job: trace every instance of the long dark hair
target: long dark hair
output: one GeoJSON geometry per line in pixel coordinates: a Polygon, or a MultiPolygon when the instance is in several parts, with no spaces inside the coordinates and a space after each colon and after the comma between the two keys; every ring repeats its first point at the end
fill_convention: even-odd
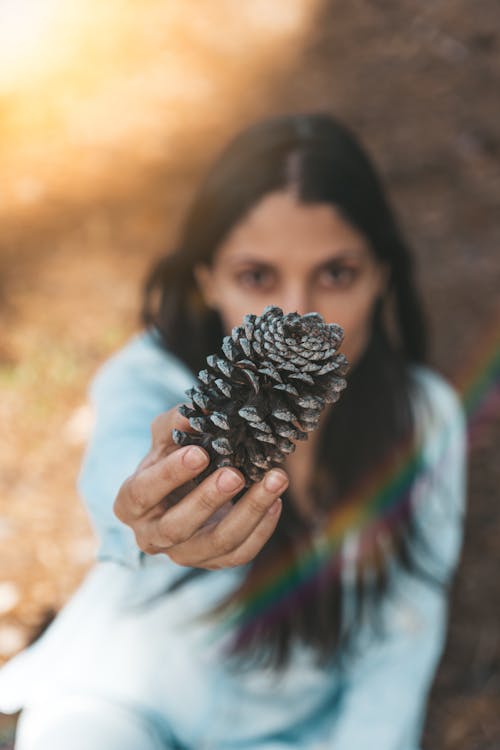
{"type": "Polygon", "coordinates": [[[366,611],[375,612],[388,587],[388,564],[393,560],[433,580],[431,575],[419,568],[409,550],[416,535],[409,499],[420,468],[419,460],[407,461],[417,441],[413,409],[417,385],[412,375],[412,364],[425,364],[427,340],[426,321],[415,285],[412,258],[387,200],[374,167],[352,133],[327,113],[277,117],[254,125],[236,137],[221,154],[196,193],[182,225],[177,247],[155,265],[145,283],[142,323],[157,330],[165,348],[187,365],[195,375],[205,366],[206,356],[218,350],[225,332],[219,314],[205,306],[192,272],[196,263],[209,263],[229,231],[267,194],[293,187],[303,203],[329,203],[367,237],[375,257],[390,266],[389,287],[385,297],[377,300],[373,310],[371,337],[366,349],[347,377],[349,384],[323,426],[316,453],[312,492],[318,511],[332,515],[347,509],[356,499],[360,482],[388,462],[410,466],[400,487],[396,513],[378,515],[375,523],[359,529],[358,550],[354,564],[355,614],[347,629],[343,626],[342,555],[336,552],[318,557],[318,564],[310,569],[315,533],[299,516],[292,501],[292,486],[283,495],[283,513],[272,537],[248,567],[243,583],[216,611],[233,613],[234,633],[231,654],[281,667],[287,663],[297,638],[314,648],[321,663],[331,659],[341,645],[349,645],[366,611]],[[268,607],[257,611],[248,604],[267,572],[285,561],[287,581],[286,592],[277,593],[268,607]]]}

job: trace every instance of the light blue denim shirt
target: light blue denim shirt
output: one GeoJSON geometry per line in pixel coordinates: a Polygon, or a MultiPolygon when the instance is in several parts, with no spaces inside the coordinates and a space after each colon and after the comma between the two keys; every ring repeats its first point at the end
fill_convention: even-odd
{"type": "MultiPolygon", "coordinates": [[[[279,677],[265,670],[251,670],[236,675],[226,668],[208,628],[190,629],[180,625],[197,612],[203,612],[240,580],[245,570],[233,569],[209,572],[172,594],[162,627],[162,639],[170,639],[171,649],[163,666],[170,678],[161,695],[170,726],[181,745],[190,748],[282,750],[286,748],[348,750],[418,750],[425,717],[427,697],[445,643],[449,601],[446,588],[440,590],[398,568],[394,571],[394,586],[382,609],[386,632],[384,638],[376,638],[367,628],[363,647],[345,671],[316,667],[308,650],[297,645],[290,667],[279,677]]],[[[136,589],[145,591],[156,575],[164,584],[187,571],[163,555],[149,556],[141,552],[131,529],[117,519],[111,509],[121,483],[132,473],[150,448],[150,424],[156,415],[187,399],[184,391],[197,382],[190,370],[175,357],[164,350],[153,333],[140,332],[100,368],[89,389],[96,419],[77,484],[99,538],[98,560],[114,560],[136,576],[136,589]]],[[[424,366],[414,366],[413,372],[432,408],[424,408],[424,399],[416,399],[415,414],[428,476],[438,481],[416,483],[412,500],[415,517],[432,550],[435,574],[451,583],[460,555],[466,500],[466,423],[458,394],[444,378],[424,366]]],[[[356,543],[355,534],[344,539],[343,553],[347,559],[356,543]]],[[[348,597],[350,568],[346,563],[344,585],[348,597]]]]}

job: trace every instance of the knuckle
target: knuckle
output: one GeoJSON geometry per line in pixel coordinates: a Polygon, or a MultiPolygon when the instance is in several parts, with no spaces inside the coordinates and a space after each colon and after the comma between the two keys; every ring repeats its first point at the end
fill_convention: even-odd
{"type": "Polygon", "coordinates": [[[189,563],[184,560],[173,550],[162,550],[163,554],[173,562],[177,565],[184,567],[191,567],[189,563]]]}
{"type": "Polygon", "coordinates": [[[121,494],[117,494],[119,495],[115,498],[112,508],[112,510],[114,514],[119,520],[123,522],[124,518],[122,514],[122,498],[121,494]]]}
{"type": "Polygon", "coordinates": [[[145,531],[140,527],[134,528],[134,533],[137,545],[142,551],[148,554],[154,554],[151,550],[151,543],[146,537],[145,531]]]}
{"type": "Polygon", "coordinates": [[[182,461],[184,452],[178,449],[165,459],[165,463],[161,470],[162,477],[169,480],[176,486],[185,481],[188,474],[188,472],[184,466],[182,461]]]}
{"type": "Polygon", "coordinates": [[[135,476],[126,481],[126,487],[130,501],[130,502],[134,509],[135,509],[142,513],[147,509],[147,504],[145,496],[143,490],[137,482],[135,476]]]}
{"type": "Polygon", "coordinates": [[[212,545],[213,551],[215,555],[226,555],[232,552],[235,548],[235,544],[226,531],[216,528],[212,535],[212,545]]]}
{"type": "Polygon", "coordinates": [[[200,494],[199,499],[199,503],[202,509],[207,512],[211,514],[215,513],[218,509],[219,505],[217,501],[217,496],[211,491],[204,490],[200,494]]]}
{"type": "Polygon", "coordinates": [[[264,498],[257,495],[250,495],[248,500],[250,509],[254,514],[259,515],[264,515],[268,511],[269,507],[269,502],[264,498]]]}
{"type": "Polygon", "coordinates": [[[167,482],[173,489],[186,482],[189,477],[189,475],[182,463],[182,454],[177,450],[162,459],[161,463],[157,466],[158,477],[167,482]]]}
{"type": "Polygon", "coordinates": [[[159,530],[162,541],[166,547],[172,547],[180,544],[185,541],[185,537],[179,528],[169,519],[165,519],[159,523],[159,530]]]}

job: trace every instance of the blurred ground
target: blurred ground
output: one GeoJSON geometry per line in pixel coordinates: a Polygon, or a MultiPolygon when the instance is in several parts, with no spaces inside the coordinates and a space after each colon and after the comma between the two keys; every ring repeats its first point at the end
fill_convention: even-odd
{"type": "MultiPolygon", "coordinates": [[[[466,366],[477,381],[481,366],[477,341],[483,329],[498,333],[500,148],[498,97],[500,86],[500,6],[493,0],[436,2],[355,0],[348,4],[323,0],[289,0],[285,3],[175,2],[148,0],[140,5],[124,0],[77,2],[51,20],[49,10],[58,0],[47,0],[47,17],[37,37],[18,37],[37,59],[16,63],[16,44],[0,46],[0,181],[2,185],[0,257],[0,364],[2,444],[0,451],[0,540],[2,544],[0,595],[0,660],[7,660],[33,638],[47,611],[61,607],[90,567],[95,544],[87,516],[73,488],[90,421],[84,398],[87,383],[100,362],[125,341],[136,326],[140,283],[152,258],[170,246],[185,204],[209,159],[241,125],[263,115],[293,110],[328,109],[346,120],[363,139],[381,169],[415,252],[433,333],[433,364],[460,387],[467,389],[466,366]]],[[[448,750],[492,750],[500,746],[500,608],[496,578],[500,562],[499,421],[491,406],[472,441],[468,524],[461,567],[454,586],[448,644],[431,696],[424,748],[448,750]]],[[[3,718],[0,730],[9,733],[12,720],[3,718]]]]}

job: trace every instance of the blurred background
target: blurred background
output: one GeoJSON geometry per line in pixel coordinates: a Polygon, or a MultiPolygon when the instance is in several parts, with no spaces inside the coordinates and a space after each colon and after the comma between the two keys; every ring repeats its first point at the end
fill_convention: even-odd
{"type": "MultiPolygon", "coordinates": [[[[97,542],[74,487],[91,420],[85,390],[98,365],[137,329],[141,282],[152,260],[172,245],[182,212],[207,164],[236,130],[262,116],[292,111],[327,110],[342,118],[361,137],[380,169],[416,256],[418,273],[432,327],[432,365],[458,387],[466,403],[470,426],[469,511],[462,561],[453,589],[448,643],[431,695],[424,741],[424,750],[497,750],[500,746],[500,599],[497,585],[500,562],[499,460],[500,414],[500,223],[498,219],[500,187],[500,4],[495,0],[436,0],[432,4],[414,0],[254,0],[246,3],[229,0],[79,0],[0,0],[0,422],[2,429],[0,452],[0,665],[34,639],[48,617],[65,603],[91,565],[97,542]]],[[[0,747],[8,747],[14,719],[0,716],[0,747]]]]}

